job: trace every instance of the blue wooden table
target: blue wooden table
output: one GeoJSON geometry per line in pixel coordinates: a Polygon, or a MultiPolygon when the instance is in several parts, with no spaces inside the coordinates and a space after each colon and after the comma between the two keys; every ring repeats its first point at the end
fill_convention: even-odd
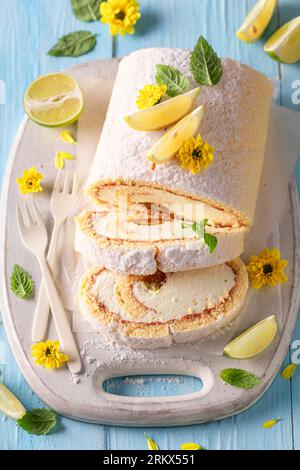
{"type": "MultiPolygon", "coordinates": [[[[262,41],[254,45],[246,45],[235,38],[235,32],[248,11],[254,4],[255,0],[141,0],[142,16],[135,35],[112,41],[106,26],[99,23],[81,23],[74,18],[68,0],[0,0],[0,130],[0,174],[3,175],[6,161],[14,135],[23,116],[22,100],[25,87],[38,75],[52,71],[60,70],[85,61],[124,55],[139,48],[151,46],[162,46],[193,47],[199,35],[203,34],[213,45],[219,54],[232,57],[258,69],[270,76],[281,80],[280,100],[282,105],[300,109],[300,104],[293,105],[292,98],[294,80],[300,80],[300,65],[282,66],[271,60],[263,51],[263,42],[279,25],[300,14],[300,0],[279,0],[279,8],[262,41]],[[99,34],[97,46],[93,52],[78,59],[49,57],[46,53],[58,38],[64,34],[79,29],[87,29],[99,34]]],[[[283,381],[279,375],[265,396],[253,407],[240,415],[219,422],[187,427],[164,429],[131,429],[87,424],[61,418],[59,428],[51,435],[36,438],[27,434],[11,420],[0,418],[0,449],[146,449],[144,432],[149,433],[159,444],[162,449],[178,449],[183,442],[198,442],[208,449],[300,449],[300,369],[291,381],[283,381]],[[284,419],[271,430],[262,429],[262,422],[274,418],[284,419]]],[[[0,325],[0,378],[29,408],[42,406],[41,401],[34,395],[21,375],[8,347],[3,329],[0,325]]],[[[300,338],[300,322],[295,333],[295,339],[300,338]]],[[[300,184],[300,165],[296,173],[300,184]]],[[[156,392],[163,386],[156,383],[156,392]]],[[[286,363],[290,361],[289,354],[286,363]]]]}

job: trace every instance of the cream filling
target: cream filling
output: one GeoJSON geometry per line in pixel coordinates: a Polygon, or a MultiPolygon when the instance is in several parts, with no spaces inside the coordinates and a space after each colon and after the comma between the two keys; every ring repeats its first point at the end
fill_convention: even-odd
{"type": "Polygon", "coordinates": [[[189,240],[198,239],[198,237],[192,229],[191,226],[183,229],[182,222],[178,219],[166,221],[159,224],[139,224],[121,215],[116,211],[111,210],[108,214],[99,212],[92,215],[92,224],[95,231],[99,236],[106,237],[110,239],[137,241],[147,241],[176,240],[187,239],[189,240]]]}
{"type": "MultiPolygon", "coordinates": [[[[226,299],[235,284],[235,274],[230,266],[224,264],[218,266],[196,270],[171,274],[167,274],[167,280],[158,291],[149,290],[142,281],[135,282],[133,286],[133,292],[136,299],[146,307],[145,314],[135,322],[151,322],[158,321],[163,322],[181,318],[189,314],[202,312],[206,309],[216,307],[226,299]]],[[[92,295],[110,311],[125,320],[133,321],[133,317],[122,306],[118,301],[115,291],[117,285],[121,279],[121,275],[108,271],[104,270],[97,276],[94,284],[91,290],[92,295]]]]}
{"type": "Polygon", "coordinates": [[[115,186],[103,186],[98,193],[98,198],[102,201],[121,206],[125,204],[148,203],[159,205],[161,204],[177,217],[187,221],[199,221],[205,218],[209,220],[212,225],[237,228],[240,226],[236,216],[220,209],[215,208],[205,203],[195,201],[187,197],[177,195],[162,189],[144,187],[120,185],[115,186]]]}

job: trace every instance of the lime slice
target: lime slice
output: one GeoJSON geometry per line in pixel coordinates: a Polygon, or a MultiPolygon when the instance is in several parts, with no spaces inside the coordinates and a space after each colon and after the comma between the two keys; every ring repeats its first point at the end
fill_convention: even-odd
{"type": "Polygon", "coordinates": [[[300,60],[300,17],[297,17],[284,25],[272,35],[270,39],[266,43],[264,47],[264,51],[274,59],[281,62],[289,64],[297,62],[300,60]]]}
{"type": "Polygon", "coordinates": [[[266,350],[272,343],[277,333],[278,327],[276,317],[273,315],[268,317],[250,328],[234,339],[224,348],[224,354],[235,359],[246,359],[254,357],[266,350]]]}
{"type": "Polygon", "coordinates": [[[83,98],[82,93],[76,80],[70,75],[63,73],[52,73],[41,76],[31,83],[25,93],[24,100],[25,111],[32,120],[38,124],[48,127],[57,127],[69,125],[77,121],[83,109],[83,98]]]}
{"type": "Polygon", "coordinates": [[[237,37],[243,41],[252,43],[258,40],[263,34],[265,30],[270,22],[274,12],[277,5],[277,0],[259,0],[255,6],[250,12],[247,16],[239,30],[236,34],[237,37]]]}
{"type": "Polygon", "coordinates": [[[147,158],[156,164],[162,164],[171,160],[178,152],[183,141],[184,141],[197,134],[199,131],[200,125],[204,115],[204,107],[200,106],[181,120],[161,137],[154,145],[148,153],[147,158]]]}
{"type": "Polygon", "coordinates": [[[7,416],[13,419],[17,420],[22,418],[26,414],[26,410],[22,404],[4,385],[0,383],[0,411],[2,412],[7,416]]]}
{"type": "Polygon", "coordinates": [[[168,127],[177,122],[192,111],[194,104],[200,93],[201,89],[200,88],[196,88],[186,93],[167,100],[161,103],[156,105],[149,109],[137,112],[129,116],[126,116],[125,120],[129,127],[139,131],[157,131],[168,127]]]}

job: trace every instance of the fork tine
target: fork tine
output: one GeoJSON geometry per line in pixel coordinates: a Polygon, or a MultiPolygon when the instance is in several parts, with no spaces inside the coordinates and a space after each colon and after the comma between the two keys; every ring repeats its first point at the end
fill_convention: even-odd
{"type": "Polygon", "coordinates": [[[63,194],[69,194],[70,178],[70,173],[69,169],[66,173],[64,181],[63,190],[63,194]]]}
{"type": "Polygon", "coordinates": [[[37,203],[36,202],[32,200],[31,202],[32,210],[34,217],[36,221],[36,225],[38,225],[43,224],[43,220],[40,214],[37,203]]]}
{"type": "Polygon", "coordinates": [[[76,194],[78,190],[78,180],[76,171],[74,171],[73,176],[73,177],[72,194],[76,194]]]}
{"type": "Polygon", "coordinates": [[[24,213],[25,217],[23,218],[25,225],[28,229],[31,225],[34,225],[34,220],[32,216],[32,211],[30,209],[29,204],[25,203],[24,204],[24,213]]]}
{"type": "Polygon", "coordinates": [[[19,230],[22,234],[26,228],[24,221],[23,215],[21,210],[18,204],[17,207],[17,218],[19,229],[19,230]]]}
{"type": "Polygon", "coordinates": [[[55,191],[59,192],[60,190],[60,186],[62,170],[60,169],[57,174],[55,182],[53,188],[53,192],[55,191]]]}

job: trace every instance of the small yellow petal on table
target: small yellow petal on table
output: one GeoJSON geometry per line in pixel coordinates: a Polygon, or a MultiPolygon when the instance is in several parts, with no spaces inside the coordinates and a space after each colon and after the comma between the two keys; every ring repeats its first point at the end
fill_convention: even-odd
{"type": "Polygon", "coordinates": [[[60,135],[61,135],[61,139],[65,142],[71,144],[77,144],[77,142],[76,140],[69,131],[62,131],[60,135]]]}
{"type": "Polygon", "coordinates": [[[262,426],[264,427],[262,428],[269,429],[273,427],[279,422],[282,420],[280,419],[275,419],[271,420],[264,422],[262,426]]]}
{"type": "Polygon", "coordinates": [[[287,366],[282,370],[281,377],[285,380],[291,379],[293,376],[297,367],[297,365],[295,364],[290,364],[287,366]]]}
{"type": "Polygon", "coordinates": [[[149,451],[150,450],[159,450],[159,447],[155,441],[150,437],[146,434],[145,435],[147,442],[149,451]]]}
{"type": "Polygon", "coordinates": [[[181,445],[181,450],[191,450],[189,451],[198,450],[203,450],[203,447],[200,445],[196,443],[185,443],[181,445]]]}

